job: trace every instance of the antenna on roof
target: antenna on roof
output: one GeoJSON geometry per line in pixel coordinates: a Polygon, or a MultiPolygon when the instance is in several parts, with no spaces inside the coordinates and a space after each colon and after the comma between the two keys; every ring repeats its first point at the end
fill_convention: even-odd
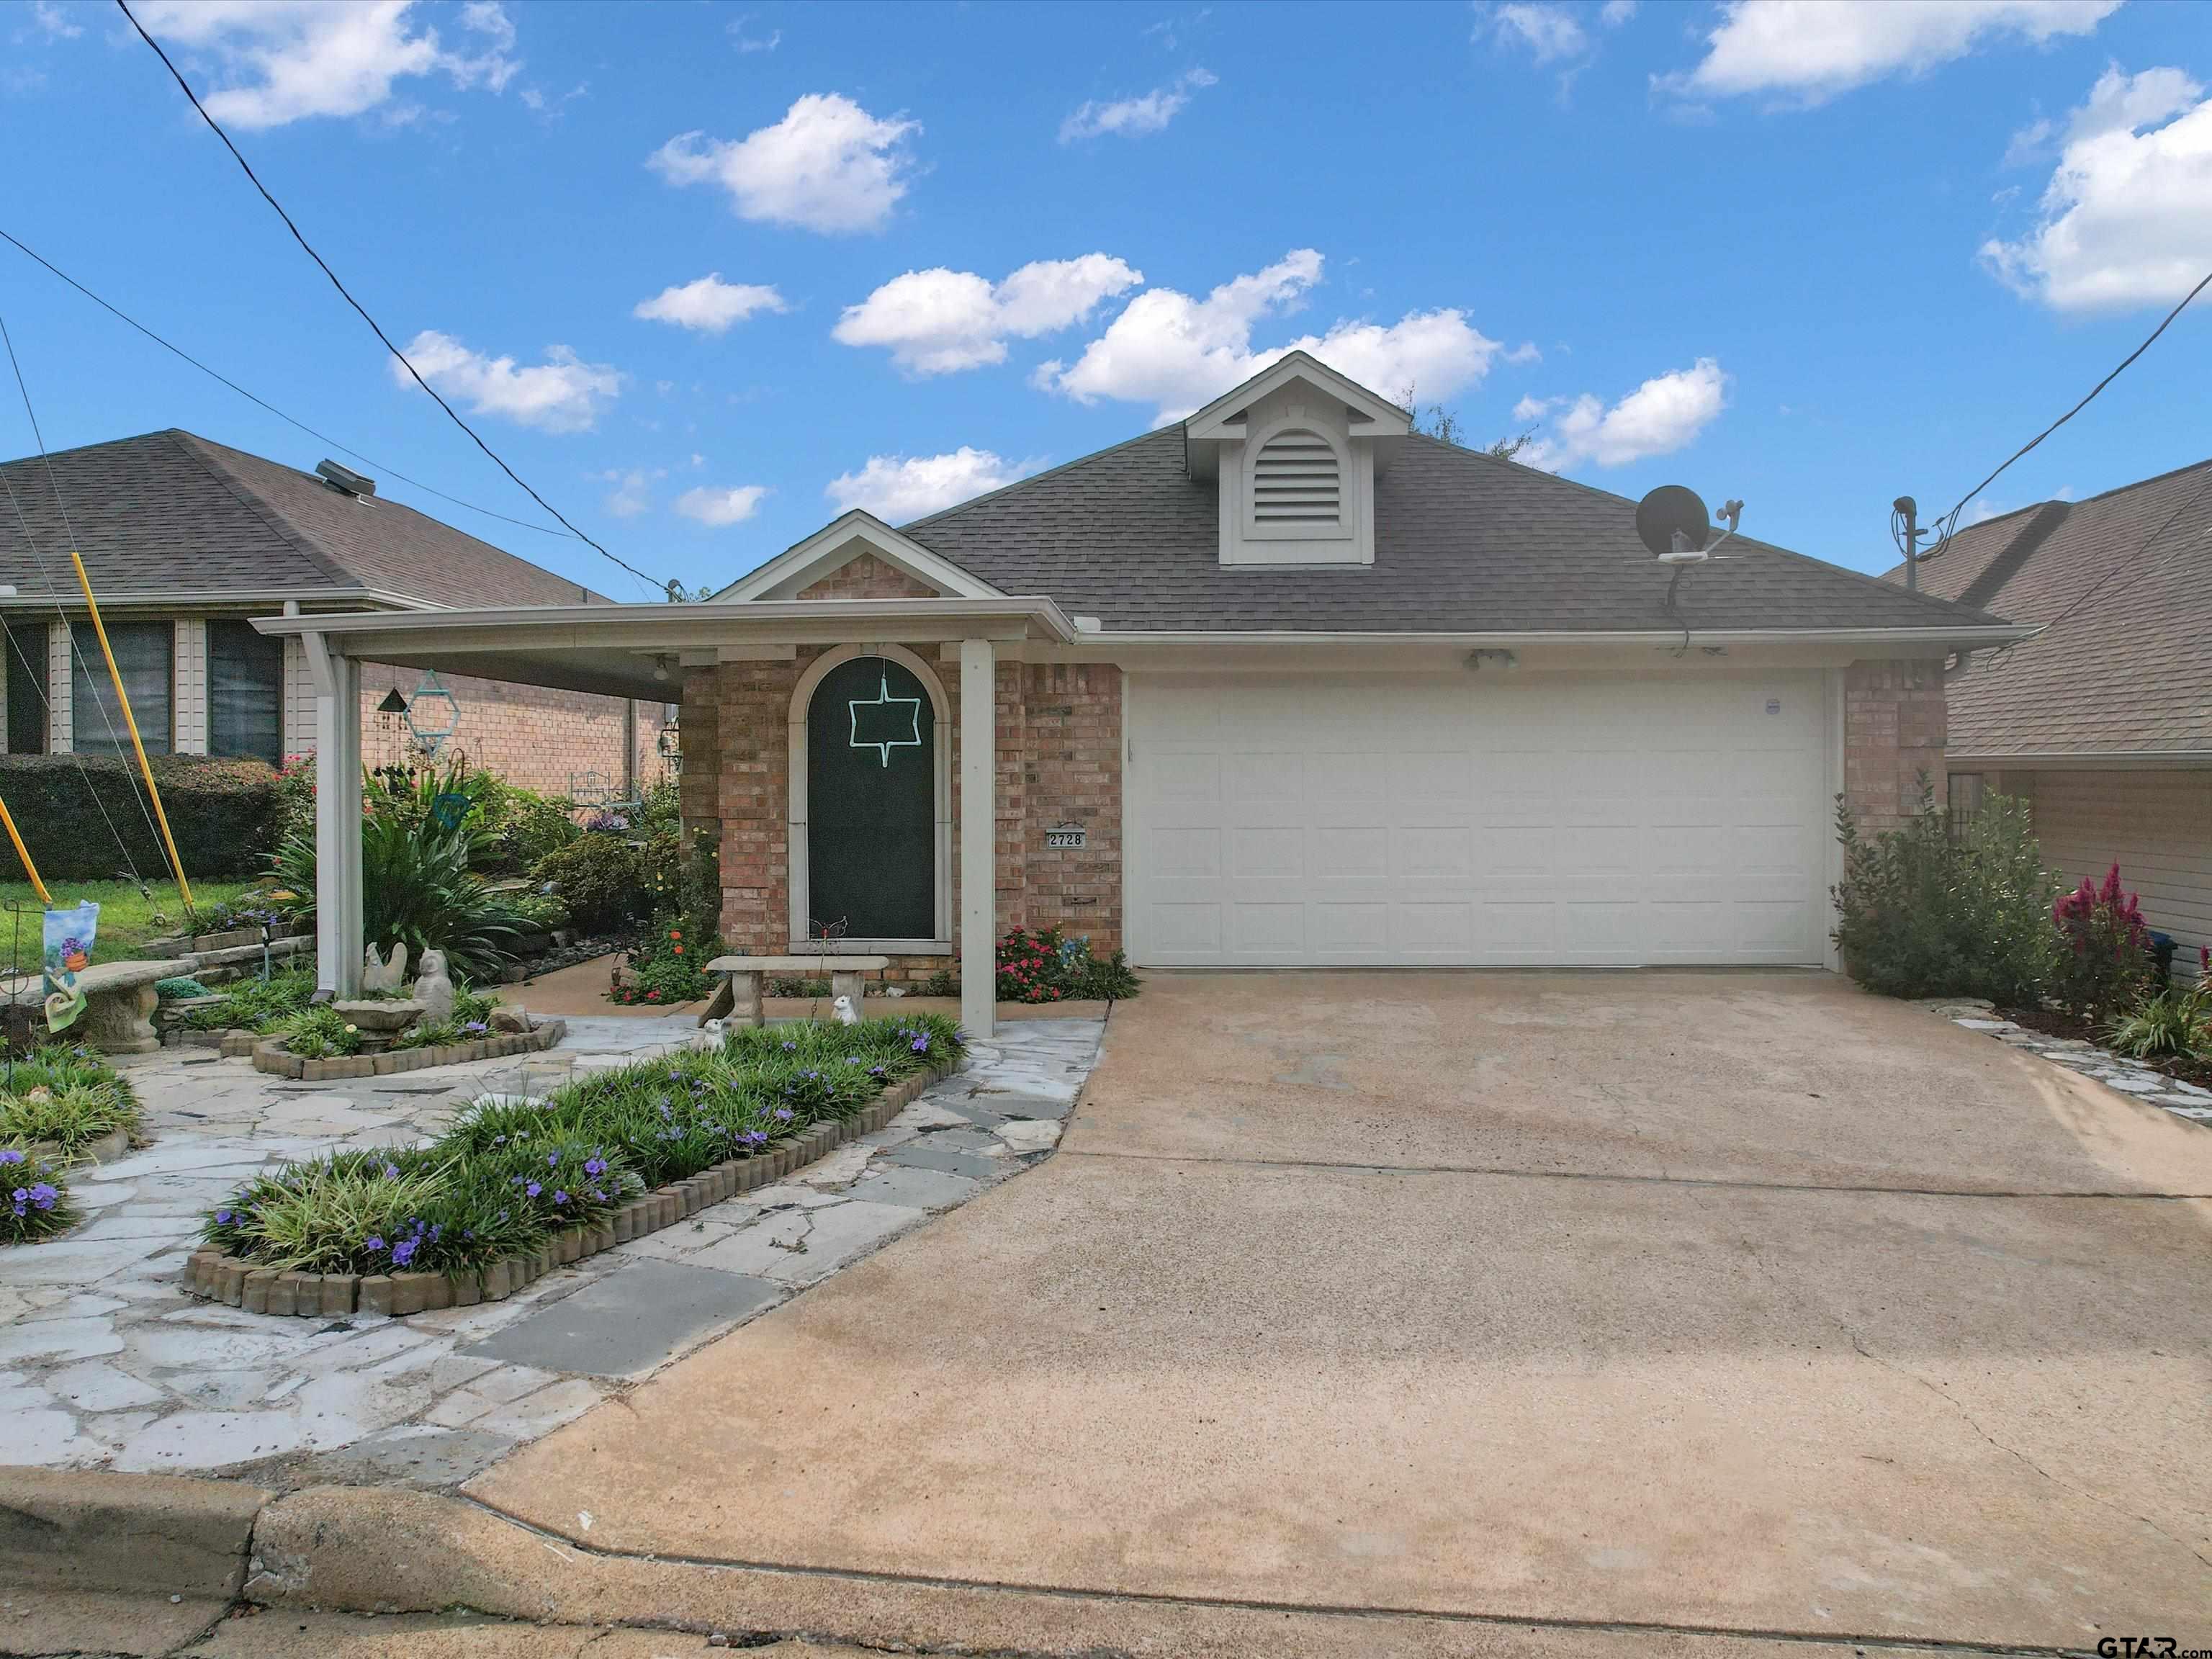
{"type": "MultiPolygon", "coordinates": [[[[1738,556],[1716,554],[1715,550],[1737,533],[1744,503],[1739,498],[1726,501],[1717,513],[1709,515],[1702,498],[1685,486],[1662,485],[1648,493],[1638,503],[1635,517],[1638,536],[1660,565],[1672,570],[1668,589],[1661,605],[1663,611],[1680,620],[1675,604],[1682,579],[1688,569],[1717,558],[1726,560],[1738,556]],[[1728,529],[1716,539],[1711,539],[1713,521],[1725,522],[1728,529]]],[[[1682,649],[1686,650],[1691,633],[1686,621],[1682,649]]]]}
{"type": "Polygon", "coordinates": [[[341,493],[358,498],[374,495],[377,487],[375,480],[356,472],[331,459],[325,459],[318,464],[314,471],[329,485],[341,493]]]}

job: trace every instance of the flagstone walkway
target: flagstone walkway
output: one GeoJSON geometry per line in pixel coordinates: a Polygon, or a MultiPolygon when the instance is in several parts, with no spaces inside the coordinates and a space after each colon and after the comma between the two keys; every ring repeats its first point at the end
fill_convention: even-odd
{"type": "Polygon", "coordinates": [[[326,1322],[252,1315],[185,1296],[176,1278],[206,1211],[264,1168],[337,1148],[414,1145],[440,1132],[456,1110],[483,1093],[536,1094],[568,1074],[674,1050],[691,1039],[690,1018],[570,1018],[564,1043],[542,1054],[336,1084],[289,1083],[202,1050],[171,1049],[125,1063],[144,1106],[149,1146],[71,1182],[87,1219],[62,1240],[0,1251],[0,1463],[249,1474],[281,1486],[321,1479],[453,1484],[580,1413],[631,1380],[760,1312],[1048,1152],[1097,1055],[1103,1023],[1094,1018],[1019,1021],[971,1050],[967,1069],[931,1087],[883,1131],[848,1145],[780,1184],[732,1199],[672,1228],[555,1272],[509,1300],[391,1320],[362,1314],[326,1322]]]}

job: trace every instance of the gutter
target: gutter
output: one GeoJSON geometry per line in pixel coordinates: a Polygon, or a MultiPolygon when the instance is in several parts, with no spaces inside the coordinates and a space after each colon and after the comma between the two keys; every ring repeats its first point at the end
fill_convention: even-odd
{"type": "MultiPolygon", "coordinates": [[[[1465,648],[1547,645],[1684,645],[1684,629],[1674,628],[1659,630],[1322,631],[1318,630],[1231,631],[1098,631],[1082,634],[1084,644],[1231,647],[1241,645],[1424,645],[1465,648]]],[[[1691,629],[1686,636],[1689,646],[1802,644],[1942,647],[1972,650],[2018,642],[2033,636],[2038,629],[2025,625],[2001,624],[1935,628],[1856,629],[1691,629]]]]}
{"type": "Polygon", "coordinates": [[[1963,769],[2107,771],[2212,769],[2212,749],[2130,751],[2115,750],[2011,752],[1946,751],[1946,766],[1963,769]]]}
{"type": "MultiPolygon", "coordinates": [[[[278,589],[218,590],[172,589],[101,592],[99,596],[102,610],[155,609],[170,611],[267,606],[280,608],[286,603],[345,605],[356,608],[367,603],[388,607],[384,615],[394,611],[418,613],[440,609],[419,599],[384,590],[364,588],[311,590],[303,595],[295,586],[278,589]]],[[[0,610],[84,609],[81,598],[52,592],[32,593],[19,592],[0,596],[0,610]]]]}
{"type": "Polygon", "coordinates": [[[959,637],[963,628],[1017,625],[1058,643],[1071,643],[1084,636],[1053,599],[1039,596],[994,599],[795,600],[504,607],[477,610],[424,609],[401,619],[389,612],[360,611],[315,616],[256,617],[253,624],[262,633],[278,635],[319,633],[333,639],[352,635],[401,632],[428,644],[439,635],[505,635],[508,648],[522,648],[516,635],[532,636],[528,642],[611,649],[668,647],[689,640],[702,644],[748,636],[771,640],[802,623],[813,633],[827,627],[865,639],[872,625],[881,626],[881,639],[959,637]],[[901,631],[918,623],[933,625],[911,635],[901,631]]]}

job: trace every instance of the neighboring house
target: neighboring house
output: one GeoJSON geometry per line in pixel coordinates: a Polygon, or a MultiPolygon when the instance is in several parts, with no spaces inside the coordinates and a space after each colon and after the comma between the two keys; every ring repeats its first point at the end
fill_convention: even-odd
{"type": "Polygon", "coordinates": [[[2212,460],[2074,502],[2051,501],[1966,527],[1918,572],[1922,590],[1990,610],[2043,631],[2007,651],[1981,659],[1952,684],[1947,764],[1954,798],[1999,792],[2027,799],[2044,856],[2069,884],[2119,865],[2124,884],[2138,891],[2146,921],[2178,940],[2177,967],[2193,974],[2198,947],[2212,942],[2212,460]]]}
{"type": "MultiPolygon", "coordinates": [[[[830,932],[915,979],[959,958],[964,1020],[989,1027],[992,937],[1011,925],[1060,926],[1152,967],[1370,964],[1820,964],[1829,961],[1835,799],[1876,826],[1910,811],[1917,773],[1942,768],[1945,663],[2022,635],[1990,615],[1746,539],[1675,583],[1638,538],[1634,501],[1412,433],[1407,411],[1297,352],[1184,420],[902,528],[851,512],[702,605],[272,621],[269,631],[318,637],[337,662],[404,647],[414,660],[628,692],[672,663],[682,671],[684,812],[720,836],[724,933],[738,951],[777,953],[830,932]]],[[[339,915],[350,877],[332,871],[324,913],[339,915]]],[[[332,933],[330,961],[359,960],[352,938],[332,933]]]]}
{"type": "MultiPolygon", "coordinates": [[[[327,463],[322,477],[173,429],[54,453],[0,464],[0,583],[6,662],[1,725],[8,751],[112,752],[129,744],[69,558],[72,538],[86,565],[137,720],[149,752],[246,756],[276,763],[315,750],[313,693],[301,644],[259,635],[250,620],[286,611],[416,611],[447,606],[611,605],[599,595],[401,504],[375,495],[374,482],[327,463]]],[[[618,794],[661,769],[656,745],[666,704],[447,676],[459,717],[447,747],[525,786],[559,794],[588,779],[618,794]]],[[[404,759],[412,740],[401,718],[375,708],[395,689],[411,700],[425,678],[420,668],[367,665],[360,690],[372,766],[404,759]]],[[[425,727],[453,720],[433,699],[418,722],[425,727]]]]}

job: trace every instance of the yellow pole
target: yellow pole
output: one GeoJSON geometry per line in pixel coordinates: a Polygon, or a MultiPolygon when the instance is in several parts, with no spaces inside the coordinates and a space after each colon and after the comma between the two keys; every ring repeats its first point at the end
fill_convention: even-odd
{"type": "Polygon", "coordinates": [[[11,815],[6,807],[3,800],[0,800],[0,824],[4,824],[7,835],[28,876],[30,883],[43,904],[52,908],[54,902],[43,882],[11,815]]]}
{"type": "Polygon", "coordinates": [[[88,577],[78,552],[72,544],[71,557],[130,735],[171,865],[188,915],[196,907],[182,866],[124,684],[107,639],[88,577]]]}

